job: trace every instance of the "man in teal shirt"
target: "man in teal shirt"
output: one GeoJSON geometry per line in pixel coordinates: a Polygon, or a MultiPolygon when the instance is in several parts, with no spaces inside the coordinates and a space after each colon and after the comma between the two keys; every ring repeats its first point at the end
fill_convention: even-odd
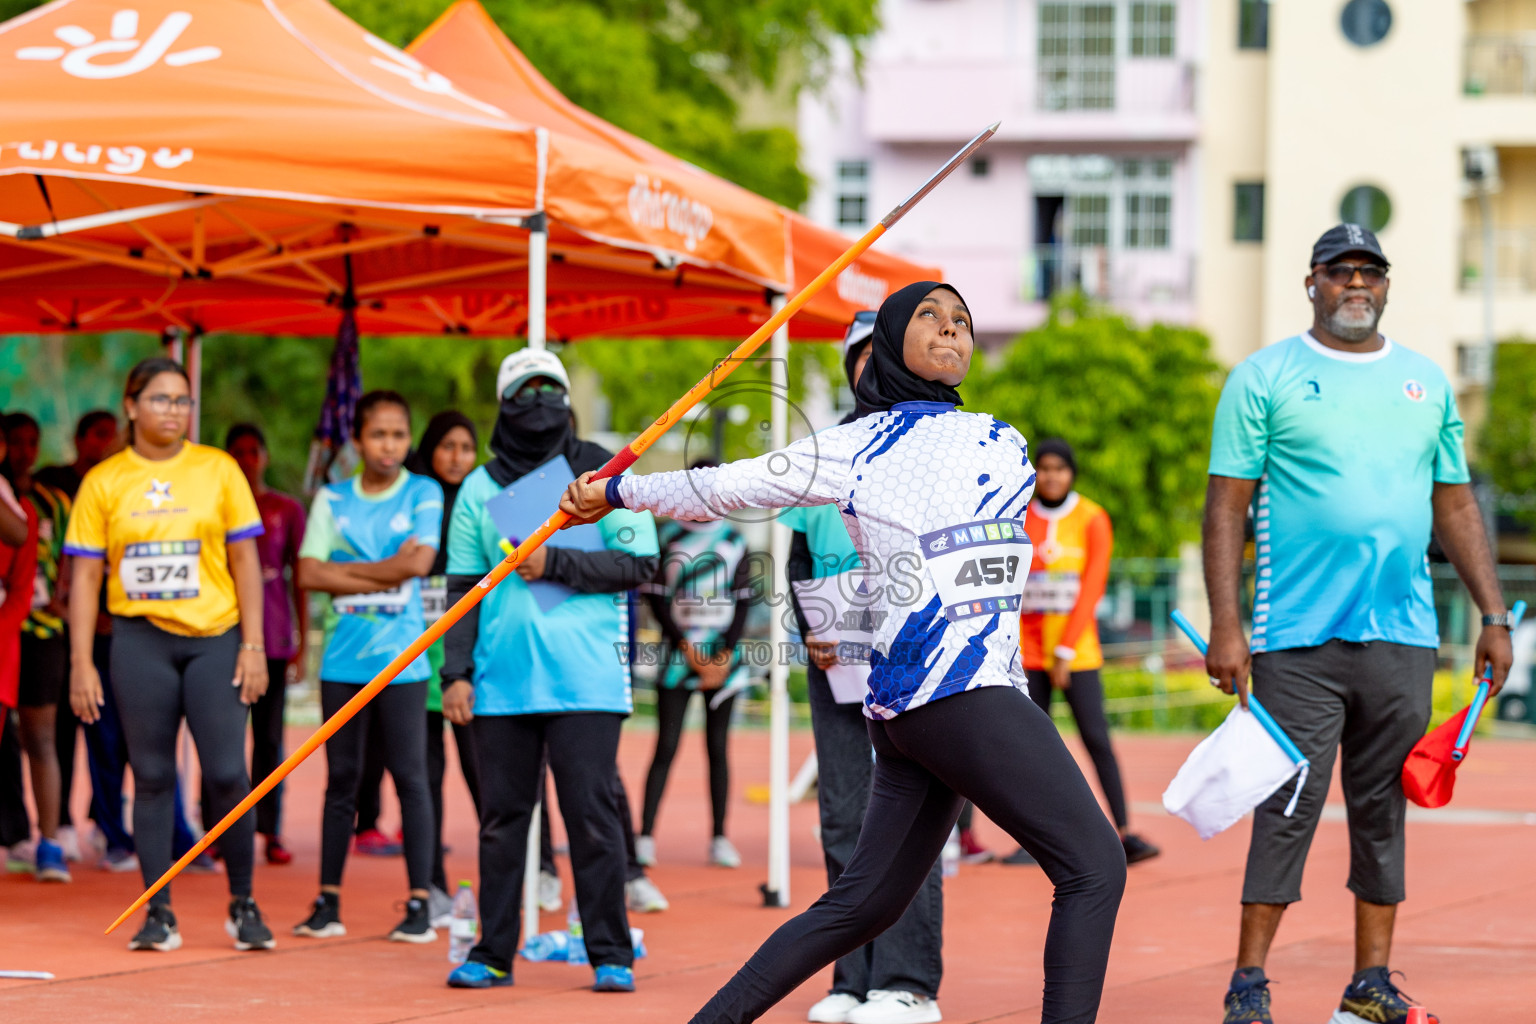
{"type": "Polygon", "coordinates": [[[1474,667],[1491,666],[1496,693],[1512,661],[1507,616],[1466,465],[1462,424],[1449,383],[1437,365],[1380,334],[1377,326],[1387,298],[1389,265],[1372,231],[1341,223],[1316,242],[1304,284],[1315,311],[1311,331],[1263,349],[1232,370],[1215,416],[1204,530],[1205,569],[1212,623],[1207,670],[1225,691],[1246,700],[1250,670],[1255,694],[1311,761],[1312,772],[1291,817],[1284,816],[1287,795],[1278,795],[1257,807],[1247,866],[1237,967],[1226,998],[1226,1024],[1272,1024],[1264,963],[1286,905],[1299,900],[1302,871],[1340,748],[1351,843],[1350,888],[1357,898],[1355,973],[1330,1024],[1405,1020],[1409,1003],[1390,980],[1388,965],[1396,908],[1404,897],[1405,802],[1400,780],[1403,762],[1428,725],[1439,640],[1426,554],[1432,531],[1484,613],[1474,667]],[[1245,523],[1252,509],[1256,568],[1252,642],[1244,639],[1239,604],[1245,523]]]}

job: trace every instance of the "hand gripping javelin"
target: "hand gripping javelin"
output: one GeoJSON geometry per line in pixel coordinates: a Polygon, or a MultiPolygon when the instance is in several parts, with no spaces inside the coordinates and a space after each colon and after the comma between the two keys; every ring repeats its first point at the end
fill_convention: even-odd
{"type": "MultiPolygon", "coordinates": [[[[105,930],[109,935],[142,906],[339,729],[518,566],[531,553],[569,521],[569,515],[557,510],[536,530],[329,719],[176,862],[105,930]]],[[[648,448],[750,356],[782,326],[993,135],[1001,123],[997,121],[978,134],[917,189],[846,250],[638,436],[595,474],[597,479],[615,476],[629,468],[648,448]]]]}

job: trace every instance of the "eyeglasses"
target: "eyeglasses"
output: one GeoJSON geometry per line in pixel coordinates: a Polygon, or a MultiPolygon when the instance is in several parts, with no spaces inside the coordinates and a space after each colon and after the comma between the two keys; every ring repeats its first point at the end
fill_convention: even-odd
{"type": "Polygon", "coordinates": [[[183,395],[174,397],[164,394],[156,394],[144,397],[140,400],[145,402],[155,411],[161,413],[173,410],[180,413],[188,412],[196,403],[191,397],[183,395]]]}
{"type": "Polygon", "coordinates": [[[531,405],[542,395],[562,395],[566,393],[566,389],[557,382],[533,382],[523,385],[512,395],[511,400],[514,404],[521,406],[531,405]]]}
{"type": "Polygon", "coordinates": [[[1346,286],[1351,282],[1357,272],[1365,284],[1370,287],[1378,286],[1386,280],[1388,273],[1387,268],[1374,264],[1333,263],[1327,266],[1323,273],[1334,286],[1346,286]]]}

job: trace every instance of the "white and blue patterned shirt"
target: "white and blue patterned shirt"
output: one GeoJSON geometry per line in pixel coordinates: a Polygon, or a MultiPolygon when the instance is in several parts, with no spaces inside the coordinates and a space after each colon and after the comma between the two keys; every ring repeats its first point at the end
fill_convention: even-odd
{"type": "Polygon", "coordinates": [[[862,559],[876,584],[873,646],[866,715],[888,719],[933,700],[985,685],[1026,686],[1019,654],[1019,605],[1032,553],[1022,522],[1036,482],[1024,437],[1014,428],[988,415],[965,413],[943,403],[909,402],[803,439],[780,451],[714,468],[619,478],[608,491],[630,509],[646,509],[680,519],[713,520],[745,508],[762,509],[837,504],[862,559]]]}

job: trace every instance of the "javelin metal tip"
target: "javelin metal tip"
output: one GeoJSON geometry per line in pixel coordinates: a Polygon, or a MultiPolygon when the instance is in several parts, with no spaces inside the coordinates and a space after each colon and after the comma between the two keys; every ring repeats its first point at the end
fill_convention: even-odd
{"type": "Polygon", "coordinates": [[[994,121],[987,129],[988,134],[995,133],[1000,127],[1001,121],[994,121]]]}
{"type": "Polygon", "coordinates": [[[997,121],[979,133],[957,152],[922,185],[902,202],[890,211],[880,222],[881,227],[888,229],[934,189],[956,168],[993,136],[1001,122],[997,121]]]}

